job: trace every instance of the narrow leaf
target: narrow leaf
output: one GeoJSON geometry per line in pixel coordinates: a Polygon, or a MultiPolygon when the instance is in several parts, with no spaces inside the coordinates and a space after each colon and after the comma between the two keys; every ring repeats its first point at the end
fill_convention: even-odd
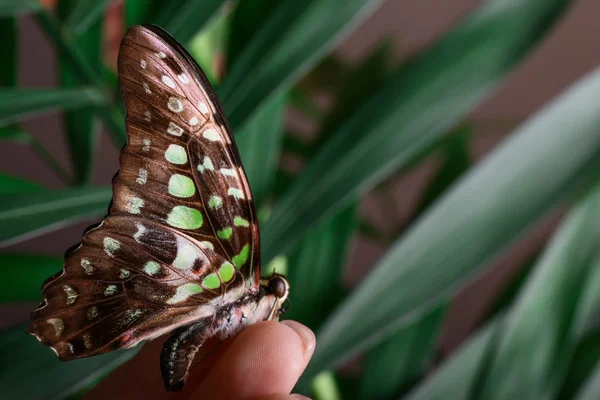
{"type": "Polygon", "coordinates": [[[586,177],[600,159],[600,136],[596,133],[600,122],[600,106],[592,100],[600,94],[600,69],[585,78],[526,123],[456,185],[397,242],[359,287],[328,321],[318,335],[320,345],[304,376],[310,376],[321,370],[338,364],[388,332],[405,324],[409,316],[413,318],[452,292],[454,288],[483,265],[573,188],[573,182],[586,177]],[[362,323],[355,325],[355,315],[361,315],[362,323]],[[565,129],[573,134],[564,135],[565,129]]]}
{"type": "Polygon", "coordinates": [[[365,100],[363,106],[348,119],[314,158],[294,184],[273,210],[272,216],[263,229],[263,258],[267,260],[290,249],[310,227],[356,198],[399,169],[407,165],[469,113],[501,80],[546,32],[570,1],[566,0],[492,0],[486,2],[440,42],[386,81],[375,95],[365,100]]]}
{"type": "Polygon", "coordinates": [[[438,340],[447,305],[436,308],[408,327],[393,335],[377,346],[369,353],[363,366],[363,374],[361,382],[359,399],[367,400],[392,399],[399,393],[403,392],[423,376],[429,363],[434,357],[438,340]]]}
{"type": "Polygon", "coordinates": [[[496,344],[499,332],[502,326],[503,318],[499,316],[481,329],[456,351],[442,366],[438,368],[432,376],[418,385],[410,394],[402,399],[407,400],[428,400],[437,399],[472,400],[471,394],[475,383],[490,351],[496,344]]]}
{"type": "MultiPolygon", "coordinates": [[[[84,184],[89,182],[91,177],[97,132],[97,122],[94,108],[87,107],[79,110],[63,113],[64,123],[70,154],[74,174],[73,178],[75,184],[84,184]]],[[[78,48],[81,54],[89,64],[95,67],[96,73],[100,73],[103,62],[102,53],[103,21],[100,17],[86,26],[86,31],[73,37],[72,45],[78,48]]],[[[77,22],[83,19],[83,15],[79,15],[89,10],[104,2],[91,3],[87,0],[83,1],[73,0],[62,0],[58,5],[57,14],[60,19],[70,21],[75,17],[77,22]]],[[[63,86],[67,88],[77,87],[79,80],[78,74],[74,70],[63,54],[60,61],[60,74],[63,86]]],[[[100,16],[102,11],[105,7],[100,7],[100,16]]]]}
{"type": "Polygon", "coordinates": [[[18,24],[16,18],[6,17],[0,17],[0,38],[3,38],[0,42],[0,51],[3,56],[0,65],[0,87],[16,86],[18,83],[19,52],[18,54],[18,24]]]}
{"type": "Polygon", "coordinates": [[[600,254],[596,254],[597,257],[590,269],[590,273],[586,278],[581,294],[580,306],[578,312],[574,321],[576,334],[580,339],[600,333],[600,303],[600,254]]]}
{"type": "Polygon", "coordinates": [[[111,187],[86,187],[84,188],[77,188],[4,196],[0,205],[0,224],[3,228],[0,232],[0,245],[5,245],[59,228],[82,218],[92,216],[99,216],[105,213],[111,198],[111,187]]]}
{"type": "Polygon", "coordinates": [[[600,247],[600,186],[571,212],[551,241],[515,304],[513,313],[507,325],[495,359],[492,364],[480,397],[488,399],[527,398],[553,398],[565,376],[567,364],[575,350],[576,338],[573,334],[578,305],[578,293],[582,293],[589,276],[591,263],[600,247]]]}
{"type": "Polygon", "coordinates": [[[471,167],[471,158],[469,152],[469,146],[472,133],[471,126],[467,125],[460,127],[457,131],[452,133],[446,140],[442,141],[440,148],[443,157],[443,161],[437,173],[432,179],[421,198],[417,214],[419,215],[431,205],[453,184],[471,167]]]}
{"type": "Polygon", "coordinates": [[[0,89],[0,127],[15,122],[24,118],[56,110],[66,110],[79,108],[87,106],[94,106],[101,105],[104,100],[103,96],[95,89],[87,88],[65,89],[20,89],[0,89]]]}
{"type": "Polygon", "coordinates": [[[42,301],[40,288],[45,279],[61,270],[63,263],[62,258],[48,256],[25,254],[20,254],[0,253],[0,265],[2,265],[2,272],[7,279],[0,282],[0,302],[38,302],[42,301]]]}
{"type": "Polygon", "coordinates": [[[5,141],[14,143],[27,144],[31,144],[33,140],[32,136],[26,131],[18,126],[14,125],[12,126],[4,127],[0,128],[0,141],[5,141]]]}
{"type": "Polygon", "coordinates": [[[274,180],[279,161],[283,131],[283,119],[286,94],[282,93],[272,99],[250,119],[248,123],[239,131],[240,135],[236,135],[236,140],[244,166],[256,203],[260,205],[268,194],[274,180]]]}
{"type": "Polygon", "coordinates": [[[592,376],[587,380],[585,384],[582,388],[580,393],[575,397],[575,400],[597,400],[600,396],[600,361],[597,366],[593,372],[592,376]]]}
{"type": "MultiPolygon", "coordinates": [[[[447,304],[436,308],[424,315],[414,323],[394,334],[369,352],[364,369],[361,385],[361,398],[368,399],[377,399],[392,398],[396,394],[404,392],[424,375],[429,363],[433,359],[445,314],[447,309],[447,304]]],[[[440,148],[444,159],[436,176],[432,178],[421,199],[418,209],[413,219],[417,219],[422,213],[468,170],[471,165],[468,146],[471,133],[470,126],[464,126],[440,143],[440,148]]]]}
{"type": "Polygon", "coordinates": [[[42,186],[35,182],[12,176],[0,173],[0,196],[18,193],[32,192],[44,190],[42,186]]]}
{"type": "Polygon", "coordinates": [[[225,12],[220,12],[206,24],[202,28],[199,32],[194,35],[187,46],[190,52],[196,61],[200,66],[213,86],[217,87],[225,72],[222,61],[225,56],[225,47],[227,42],[228,32],[228,14],[225,12]]]}
{"type": "Polygon", "coordinates": [[[230,34],[228,42],[227,57],[227,64],[230,68],[233,65],[252,39],[275,9],[281,0],[246,0],[238,2],[229,22],[230,26],[230,34]]]}
{"type": "Polygon", "coordinates": [[[374,94],[385,81],[390,70],[393,49],[392,42],[388,41],[384,41],[357,65],[345,71],[337,86],[333,88],[333,94],[336,98],[335,105],[320,125],[318,137],[318,141],[315,146],[315,150],[318,150],[344,122],[348,119],[358,110],[365,100],[374,94]]]}
{"type": "Polygon", "coordinates": [[[155,21],[156,24],[164,28],[180,42],[186,44],[196,33],[202,29],[205,25],[217,12],[226,0],[186,0],[188,1],[169,2],[163,6],[155,21]]]}
{"type": "Polygon", "coordinates": [[[26,325],[21,325],[0,333],[0,387],[0,398],[7,399],[24,399],[33,400],[64,399],[90,384],[100,377],[105,375],[121,364],[133,357],[137,353],[138,348],[124,351],[120,350],[98,356],[62,363],[50,349],[43,349],[34,337],[26,333],[26,325]]]}
{"type": "Polygon", "coordinates": [[[78,79],[80,84],[87,85],[92,85],[97,92],[99,97],[103,98],[102,106],[98,108],[98,114],[108,128],[114,142],[121,148],[126,142],[126,136],[124,118],[119,107],[115,104],[112,104],[112,96],[106,83],[103,79],[103,74],[96,70],[97,66],[90,64],[80,49],[72,41],[70,34],[60,23],[56,16],[44,11],[40,11],[37,15],[37,20],[45,31],[48,37],[56,47],[60,54],[61,60],[69,64],[74,74],[78,79]]]}
{"type": "Polygon", "coordinates": [[[578,310],[572,325],[571,331],[574,331],[574,337],[578,342],[577,347],[568,367],[568,372],[561,389],[561,393],[557,398],[561,400],[574,399],[576,394],[582,388],[582,384],[587,381],[586,385],[593,384],[593,378],[594,368],[599,365],[600,355],[600,305],[600,258],[597,258],[591,267],[589,276],[586,277],[585,287],[581,292],[578,310]]]}
{"type": "Polygon", "coordinates": [[[53,170],[56,174],[65,184],[69,184],[71,180],[69,174],[64,170],[60,164],[45,148],[39,141],[28,132],[18,125],[13,125],[0,128],[0,141],[6,141],[30,146],[33,151],[39,156],[41,160],[45,162],[48,167],[53,170]]]}
{"type": "Polygon", "coordinates": [[[17,16],[23,14],[40,11],[41,6],[37,0],[3,0],[0,4],[0,17],[4,17],[17,16]]]}
{"type": "Polygon", "coordinates": [[[335,377],[331,371],[325,371],[318,375],[313,381],[311,390],[313,394],[312,398],[315,400],[342,400],[342,397],[338,389],[335,377]]]}
{"type": "MultiPolygon", "coordinates": [[[[164,0],[126,0],[124,5],[125,11],[125,18],[126,28],[134,25],[151,23],[156,19],[157,15],[161,9],[169,4],[164,0]]],[[[168,2],[172,4],[176,2],[168,2]]]]}
{"type": "Polygon", "coordinates": [[[350,242],[356,232],[357,224],[357,206],[353,205],[326,221],[308,235],[298,246],[289,258],[288,277],[294,290],[290,292],[290,310],[284,317],[299,321],[313,329],[317,329],[331,312],[340,302],[346,292],[342,285],[342,275],[349,249],[350,242]]]}
{"type": "MultiPolygon", "coordinates": [[[[594,322],[598,320],[597,306],[600,299],[600,264],[590,267],[588,261],[600,244],[600,230],[597,226],[599,217],[600,191],[599,187],[572,211],[554,236],[543,256],[535,266],[513,307],[509,317],[504,318],[502,333],[490,347],[493,351],[481,349],[479,359],[474,352],[470,361],[459,368],[454,364],[456,359],[463,356],[464,349],[459,350],[434,376],[423,382],[412,396],[408,396],[409,400],[444,397],[453,398],[506,398],[506,390],[520,393],[514,398],[557,398],[548,387],[556,387],[561,382],[560,373],[536,382],[545,388],[543,396],[524,394],[539,373],[551,369],[566,371],[564,362],[568,359],[562,352],[570,352],[574,341],[583,339],[582,322],[594,322]],[[474,375],[466,375],[462,372],[478,370],[480,376],[487,376],[486,384],[501,382],[503,386],[494,386],[495,391],[488,397],[474,390],[479,383],[474,375]],[[459,387],[463,395],[442,391],[449,387],[459,387]],[[499,359],[505,361],[504,370],[494,368],[499,359]],[[495,355],[484,362],[482,357],[486,353],[495,355]],[[517,344],[517,340],[521,347],[510,349],[508,343],[517,344]],[[444,385],[438,385],[441,374],[445,376],[444,385]],[[559,345],[555,339],[562,335],[559,345]],[[514,379],[503,379],[512,374],[514,379]],[[536,363],[526,367],[524,363],[536,363]],[[573,291],[574,284],[580,287],[573,291]],[[465,397],[468,392],[474,397],[465,397]],[[543,327],[536,330],[535,325],[543,327]],[[570,265],[566,270],[563,265],[570,265]]],[[[600,353],[600,341],[586,345],[587,361],[582,358],[577,365],[579,374],[595,364],[600,353]]],[[[498,324],[498,316],[490,324],[498,324]]]]}
{"type": "Polygon", "coordinates": [[[230,123],[234,130],[241,126],[256,109],[271,96],[286,89],[308,69],[327,53],[343,34],[365,17],[379,4],[381,0],[352,0],[348,1],[336,0],[310,0],[306,1],[286,0],[278,3],[276,8],[233,65],[218,92],[228,116],[230,123]]]}
{"type": "MultiPolygon", "coordinates": [[[[62,18],[66,20],[67,27],[77,36],[84,33],[93,26],[98,24],[103,18],[105,10],[112,0],[76,0],[70,10],[69,15],[62,18]]],[[[59,10],[61,6],[64,0],[59,3],[59,10]]]]}

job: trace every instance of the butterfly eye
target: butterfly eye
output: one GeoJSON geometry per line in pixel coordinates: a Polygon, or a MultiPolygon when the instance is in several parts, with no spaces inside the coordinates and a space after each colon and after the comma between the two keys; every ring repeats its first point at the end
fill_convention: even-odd
{"type": "Polygon", "coordinates": [[[287,289],[287,285],[283,278],[279,277],[280,276],[276,276],[272,278],[271,279],[269,283],[269,287],[274,296],[278,298],[282,298],[286,295],[287,289]]]}

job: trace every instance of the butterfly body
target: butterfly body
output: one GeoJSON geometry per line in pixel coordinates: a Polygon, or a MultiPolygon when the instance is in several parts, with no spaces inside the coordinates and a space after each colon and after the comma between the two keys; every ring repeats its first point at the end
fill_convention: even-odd
{"type": "Polygon", "coordinates": [[[121,152],[120,170],[113,180],[113,199],[108,214],[102,222],[86,231],[80,244],[67,251],[63,270],[46,281],[42,287],[44,302],[33,313],[29,332],[55,351],[63,361],[90,356],[121,348],[129,348],[169,332],[173,333],[162,354],[161,366],[167,389],[177,389],[182,385],[196,350],[206,338],[228,339],[249,324],[264,320],[278,319],[290,288],[284,278],[278,275],[261,280],[258,224],[250,190],[233,137],[217,97],[205,76],[189,54],[161,28],[143,25],[130,28],[122,43],[118,62],[121,93],[126,105],[128,142],[121,152]]]}

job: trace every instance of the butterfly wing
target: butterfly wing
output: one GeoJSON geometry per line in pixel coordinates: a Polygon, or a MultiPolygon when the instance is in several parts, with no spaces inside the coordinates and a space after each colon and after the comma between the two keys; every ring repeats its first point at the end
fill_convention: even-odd
{"type": "Polygon", "coordinates": [[[204,74],[185,50],[163,30],[154,26],[135,26],[128,31],[122,43],[119,55],[119,73],[121,93],[126,105],[128,141],[121,154],[121,169],[113,182],[113,202],[108,215],[100,224],[85,233],[81,244],[66,254],[63,271],[47,280],[43,286],[44,303],[33,313],[29,331],[45,344],[53,348],[63,360],[99,354],[121,347],[128,347],[211,315],[220,307],[235,301],[246,293],[258,290],[260,273],[258,225],[250,191],[235,143],[217,98],[204,74]]]}

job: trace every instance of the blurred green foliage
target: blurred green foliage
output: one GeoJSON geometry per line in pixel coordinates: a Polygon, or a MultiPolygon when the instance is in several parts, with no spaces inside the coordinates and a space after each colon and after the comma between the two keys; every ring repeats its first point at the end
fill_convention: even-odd
{"type": "MultiPolygon", "coordinates": [[[[558,22],[572,0],[486,0],[420,55],[399,64],[392,57],[393,42],[382,42],[357,63],[343,62],[331,53],[339,39],[373,11],[380,1],[368,0],[199,1],[124,0],[124,26],[153,22],[166,28],[191,51],[214,84],[233,128],[260,213],[264,265],[273,260],[286,267],[292,285],[290,317],[317,330],[318,348],[297,389],[320,400],[351,399],[595,399],[600,398],[600,324],[600,262],[600,187],[597,182],[600,157],[600,69],[579,81],[517,129],[478,164],[472,161],[469,149],[476,134],[467,119],[470,112],[488,96],[558,22]],[[440,334],[453,295],[540,219],[560,206],[571,211],[541,254],[521,266],[521,273],[508,284],[472,337],[454,353],[439,360],[440,334]],[[358,213],[361,201],[368,192],[389,197],[389,182],[433,156],[442,160],[409,222],[384,233],[358,213]],[[355,288],[349,288],[342,279],[355,237],[362,235],[390,246],[388,251],[355,288]],[[286,130],[284,115],[291,108],[316,126],[314,138],[286,130]],[[306,164],[298,174],[283,170],[279,162],[283,154],[294,157],[306,164]],[[336,368],[361,354],[360,373],[337,373],[336,368]],[[333,99],[327,107],[316,107],[314,98],[325,91],[333,99]]],[[[101,125],[117,147],[125,143],[124,115],[113,70],[105,62],[101,37],[106,28],[105,10],[116,1],[61,0],[52,13],[33,0],[8,0],[0,3],[0,49],[4,56],[0,71],[0,143],[30,147],[65,184],[61,189],[48,190],[39,183],[0,173],[0,242],[5,246],[58,229],[81,219],[100,218],[111,199],[111,186],[90,184],[101,125]],[[61,85],[54,88],[25,88],[18,86],[18,27],[22,14],[31,14],[57,50],[61,85]],[[28,117],[61,111],[71,164],[67,172],[20,123],[28,117]]],[[[0,333],[0,398],[76,398],[134,352],[119,352],[63,364],[17,327],[0,333]]],[[[63,264],[57,257],[0,251],[0,267],[8,279],[0,280],[0,302],[38,302],[40,282],[63,264]]]]}

